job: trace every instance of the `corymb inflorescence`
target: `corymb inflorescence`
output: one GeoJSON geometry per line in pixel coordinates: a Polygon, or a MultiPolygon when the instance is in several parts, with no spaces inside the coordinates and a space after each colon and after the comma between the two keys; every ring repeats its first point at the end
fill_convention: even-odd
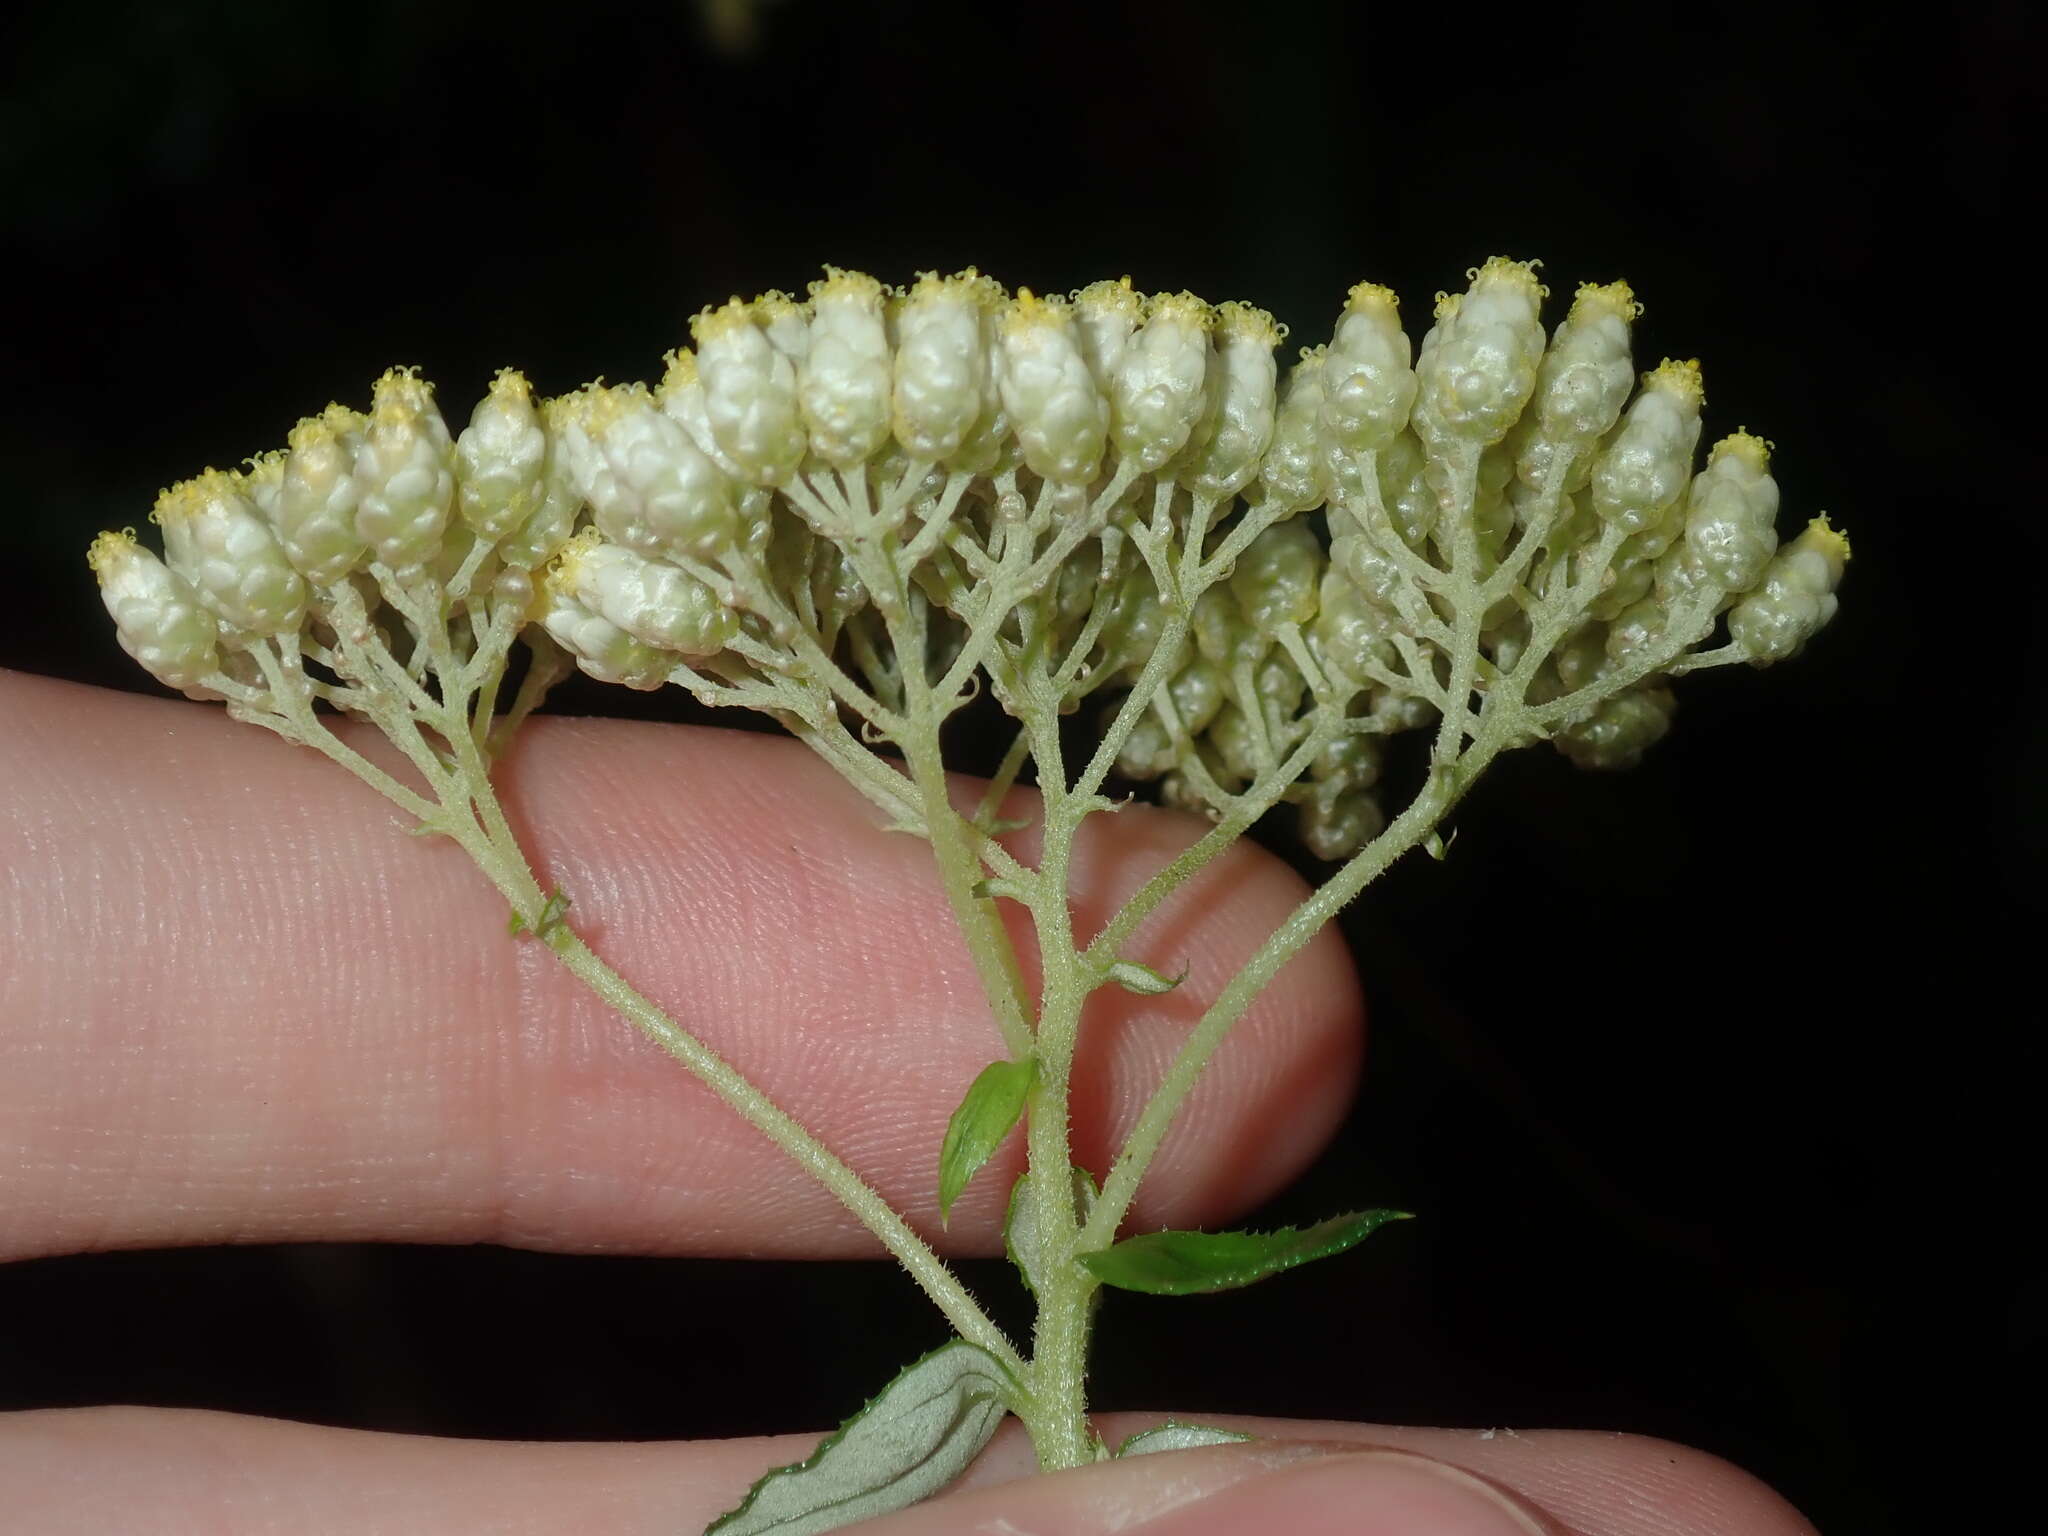
{"type": "MultiPolygon", "coordinates": [[[[1695,361],[1633,362],[1634,293],[1622,282],[1583,285],[1547,331],[1536,263],[1493,258],[1410,340],[1391,290],[1366,281],[1349,291],[1327,338],[1281,369],[1282,326],[1264,310],[1105,279],[1065,296],[1007,289],[974,270],[895,287],[830,267],[802,299],[780,291],[704,309],[656,384],[592,384],[540,399],[520,373],[501,371],[458,431],[410,369],[377,380],[366,410],[332,404],[236,471],[209,470],[160,496],[161,557],[126,531],[101,535],[89,555],[122,646],[158,680],[326,754],[470,856],[511,906],[510,930],[539,944],[821,1182],[900,1260],[959,1335],[909,1370],[812,1460],[771,1476],[718,1528],[729,1536],[820,1531],[918,1499],[951,1479],[1014,1411],[1048,1468],[1106,1457],[1085,1410],[1086,1351],[1101,1286],[1170,1294],[1233,1286],[1347,1249],[1400,1213],[1360,1211],[1294,1232],[1121,1234],[1140,1183],[1197,1078],[1251,1002],[1345,902],[1411,849],[1445,850],[1436,829],[1500,752],[1545,740],[1585,768],[1626,768],[1667,731],[1683,673],[1791,658],[1833,617],[1850,545],[1822,516],[1781,544],[1770,444],[1744,429],[1700,449],[1707,392],[1695,361]],[[1028,1166],[1009,1191],[1004,1235],[1038,1311],[1029,1359],[968,1293],[915,1227],[805,1127],[589,950],[570,893],[532,867],[495,795],[490,767],[551,684],[571,669],[640,690],[675,684],[708,704],[762,711],[831,764],[891,828],[924,839],[987,1000],[990,1063],[967,1087],[936,1156],[938,1221],[1021,1124],[1028,1166]],[[1148,916],[1270,811],[1286,804],[1308,849],[1337,867],[1198,1009],[1111,1163],[1079,1169],[1068,1130],[1075,1055],[1093,993],[1179,994],[1189,968],[1147,948],[1148,916]],[[1160,869],[1134,871],[1123,907],[1083,933],[1073,903],[1076,839],[1118,773],[1203,818],[1160,869]],[[946,723],[986,693],[1015,732],[978,805],[960,805],[943,749],[946,723]],[[337,713],[373,722],[404,759],[395,772],[330,729],[337,713]],[[1408,733],[1424,771],[1382,777],[1384,741],[1408,733]],[[1037,826],[1028,861],[1004,837],[1020,803],[1037,826]],[[1020,957],[1000,905],[1022,908],[1037,949],[1020,957]],[[1381,805],[1387,781],[1420,782],[1406,806],[1381,805]],[[1028,773],[1037,798],[1004,804],[1028,773]]],[[[1173,1445],[1232,1438],[1180,1425],[1173,1445]]]]}
{"type": "MultiPolygon", "coordinates": [[[[593,676],[644,688],[674,681],[717,703],[806,682],[828,712],[901,703],[901,666],[885,616],[903,598],[922,603],[924,660],[971,651],[1001,700],[1018,699],[1015,656],[1056,650],[1060,709],[1149,686],[1117,758],[1127,776],[1161,780],[1168,800],[1219,816],[1331,721],[1337,726],[1284,788],[1316,853],[1346,857],[1384,821],[1371,799],[1379,737],[1496,709],[1590,767],[1629,764],[1667,728],[1671,675],[1719,661],[1785,659],[1829,619],[1849,544],[1821,521],[1780,550],[1768,444],[1744,430],[1721,439],[1695,467],[1705,393],[1697,364],[1667,361],[1636,380],[1628,336],[1640,309],[1626,283],[1586,284],[1547,337],[1535,264],[1494,258],[1436,305],[1435,322],[1412,347],[1391,290],[1361,282],[1341,307],[1329,340],[1279,371],[1280,327],[1262,310],[1107,281],[1049,298],[969,272],[895,287],[833,268],[800,300],[778,292],[705,310],[658,387],[594,385],[538,402],[518,373],[502,372],[459,434],[445,426],[429,386],[405,369],[379,380],[366,413],[335,406],[298,424],[282,452],[175,486],[159,502],[165,561],[107,535],[93,560],[124,645],[167,685],[251,703],[268,689],[265,649],[289,679],[309,654],[335,664],[337,624],[415,647],[407,607],[516,625],[547,638],[593,676]],[[506,571],[533,572],[539,590],[516,617],[490,599],[506,571]]],[[[323,679],[308,691],[348,709],[352,691],[323,679]]]]}

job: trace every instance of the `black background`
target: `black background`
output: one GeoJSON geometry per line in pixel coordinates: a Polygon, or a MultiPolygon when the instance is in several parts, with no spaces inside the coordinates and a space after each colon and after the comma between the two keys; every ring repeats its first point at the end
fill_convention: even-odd
{"type": "MultiPolygon", "coordinates": [[[[1831,1534],[1961,1526],[1954,1503],[2030,1454],[2011,1383],[2041,1371],[2044,1284],[2019,1258],[2039,1203],[2037,1000],[2021,970],[2038,945],[2040,428],[2040,260],[2004,235],[2037,53],[2017,5],[1962,7],[1907,28],[1798,6],[1656,17],[1599,6],[1528,8],[1503,21],[1445,8],[1273,3],[1213,10],[1107,1],[1079,17],[1014,6],[772,6],[751,47],[712,48],[693,8],[593,0],[567,6],[356,3],[51,5],[7,24],[0,225],[6,252],[2,665],[133,689],[80,557],[93,530],[142,521],[157,485],[281,441],[291,421],[399,361],[422,363],[455,411],[506,361],[547,389],[650,373],[704,302],[805,281],[826,261],[897,278],[970,264],[1047,291],[1106,275],[1264,304],[1313,343],[1360,276],[1394,284],[1417,330],[1430,294],[1491,253],[1543,257],[1554,287],[1626,274],[1647,304],[1637,355],[1704,358],[1712,436],[1744,424],[1777,440],[1787,523],[1825,506],[1856,539],[1841,619],[1800,659],[1773,672],[1688,679],[1677,731],[1634,775],[1588,777],[1546,751],[1503,762],[1464,810],[1450,861],[1401,866],[1346,918],[1376,1015],[1370,1082],[1329,1156],[1263,1220],[1390,1203],[1423,1213],[1351,1257],[1230,1298],[1115,1302],[1096,1372],[1100,1404],[1418,1422],[1620,1428],[1701,1444],[1768,1478],[1831,1534]]],[[[0,1272],[0,1407],[124,1401],[211,1406],[350,1425],[491,1436],[698,1437],[829,1424],[939,1331],[923,1300],[884,1265],[766,1266],[462,1249],[330,1247],[46,1259],[0,1272]]],[[[683,710],[574,685],[562,711],[683,710]]]]}

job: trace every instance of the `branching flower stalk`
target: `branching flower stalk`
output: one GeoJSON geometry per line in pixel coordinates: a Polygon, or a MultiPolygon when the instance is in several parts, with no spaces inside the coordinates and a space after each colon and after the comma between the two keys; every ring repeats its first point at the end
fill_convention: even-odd
{"type": "MultiPolygon", "coordinates": [[[[821,1181],[914,1276],[961,1341],[919,1362],[806,1464],[769,1476],[719,1530],[823,1531],[923,1496],[971,1459],[1006,1411],[1022,1418],[1047,1469],[1107,1456],[1086,1412],[1086,1356],[1101,1286],[1174,1293],[1236,1285],[1352,1245],[1396,1212],[1363,1212],[1296,1233],[1120,1235],[1153,1157],[1214,1051],[1276,972],[1376,875],[1418,845],[1440,856],[1444,819],[1501,751],[1546,739],[1586,768],[1628,767],[1669,727],[1673,678],[1703,667],[1789,658],[1832,617],[1849,545],[1822,517],[1780,548],[1767,442],[1738,430],[1693,467],[1704,395],[1696,364],[1668,361],[1636,381],[1628,335],[1638,309],[1626,284],[1586,285],[1546,338],[1536,264],[1496,258],[1472,273],[1412,354],[1391,291],[1360,283],[1324,343],[1278,377],[1279,326],[1261,309],[1100,281],[1064,299],[1009,292],[974,271],[893,288],[832,268],[802,302],[778,292],[704,311],[659,385],[592,385],[542,402],[508,369],[453,435],[422,379],[397,369],[377,382],[367,414],[335,406],[295,427],[285,448],[163,492],[161,560],[127,532],[101,535],[90,554],[123,646],[160,681],[327,755],[478,863],[527,934],[821,1181]],[[912,1226],[810,1132],[584,945],[569,901],[529,865],[491,788],[490,763],[571,665],[601,680],[765,712],[835,767],[892,828],[924,839],[988,1000],[994,1058],[963,1098],[939,1155],[940,1216],[1021,1121],[1028,1162],[1009,1203],[1008,1246],[1039,1308],[1028,1352],[1006,1338],[912,1226]],[[1103,987],[1165,993],[1173,958],[1133,952],[1144,919],[1240,836],[1283,803],[1330,875],[1208,1003],[1108,1169],[1075,1168],[1068,1105],[1086,1002],[1103,987]],[[1213,824],[1094,933],[1075,929],[1074,854],[1089,818],[1117,809],[1111,780],[1144,780],[1213,824]],[[957,809],[946,782],[945,728],[984,689],[1015,726],[1015,741],[977,808],[957,809]],[[1390,821],[1376,799],[1386,737],[1421,737],[1420,790],[1390,821]],[[1036,861],[1008,849],[999,811],[1028,766],[1039,794],[1036,861]],[[387,770],[334,729],[344,717],[373,724],[407,765],[387,770]],[[1042,980],[1033,992],[1001,917],[1004,902],[1027,915],[1042,980]],[[1081,752],[1062,720],[1080,710],[1098,727],[1081,752]],[[500,698],[517,650],[525,667],[509,704],[500,698]]],[[[1125,1452],[1213,1439],[1184,1425],[1125,1452]]]]}

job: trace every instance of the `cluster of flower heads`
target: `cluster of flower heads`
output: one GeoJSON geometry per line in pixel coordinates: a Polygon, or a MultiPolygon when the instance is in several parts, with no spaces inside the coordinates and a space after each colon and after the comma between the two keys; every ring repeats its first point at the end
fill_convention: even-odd
{"type": "MultiPolygon", "coordinates": [[[[924,275],[903,290],[830,268],[802,302],[778,292],[704,311],[658,386],[598,384],[540,401],[517,372],[501,372],[458,435],[445,426],[428,385],[406,370],[379,379],[367,414],[336,406],[297,425],[286,448],[170,488],[158,501],[162,561],[125,533],[102,535],[90,554],[125,649],[170,687],[257,702],[306,656],[332,665],[338,640],[377,638],[416,673],[423,625],[536,625],[590,675],[644,689],[675,681],[708,695],[761,682],[824,688],[821,672],[861,679],[882,718],[902,701],[905,666],[938,674],[970,647],[1007,704],[1026,655],[1049,665],[1067,707],[1135,684],[1179,611],[1189,619],[1119,763],[1178,802],[1219,810],[1281,764],[1317,718],[1350,721],[1289,791],[1316,853],[1344,855],[1376,831],[1377,737],[1437,720],[1455,679],[1561,708],[1547,733],[1577,763],[1624,766],[1665,731],[1672,701],[1661,676],[1713,656],[1764,664],[1794,654],[1831,616],[1848,547],[1822,518],[1780,548],[1767,443],[1743,431],[1721,440],[1694,473],[1703,392],[1695,364],[1667,362],[1637,381],[1628,339],[1637,308],[1626,284],[1586,285],[1548,337],[1533,263],[1493,259],[1437,306],[1434,325],[1413,352],[1387,288],[1355,287],[1327,343],[1305,351],[1282,383],[1274,355],[1284,332],[1264,310],[1099,281],[1063,299],[1006,290],[982,274],[924,275]],[[894,654],[906,602],[927,609],[917,658],[894,654]]],[[[322,697],[348,709],[350,688],[315,684],[322,697]]]]}

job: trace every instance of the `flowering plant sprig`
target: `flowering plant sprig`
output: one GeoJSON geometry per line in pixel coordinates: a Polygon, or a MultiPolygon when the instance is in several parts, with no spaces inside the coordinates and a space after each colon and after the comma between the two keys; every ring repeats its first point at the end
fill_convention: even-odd
{"type": "Polygon", "coordinates": [[[1635,379],[1626,284],[1586,285],[1547,337],[1535,264],[1489,260],[1412,351],[1390,290],[1360,283],[1325,342],[1279,379],[1280,326],[1261,309],[1100,281],[1062,299],[1006,290],[973,270],[896,289],[831,268],[802,301],[778,292],[704,311],[658,386],[596,384],[542,401],[509,369],[453,434],[423,380],[400,369],[377,381],[367,414],[332,405],[238,472],[210,471],[161,495],[162,559],[124,532],[101,535],[89,554],[123,647],[160,681],[325,754],[469,854],[510,904],[511,921],[822,1181],[912,1274],[958,1335],[907,1371],[806,1462],[769,1475],[716,1530],[818,1532],[888,1511],[948,1483],[1015,1412],[1048,1469],[1225,1437],[1174,1425],[1110,1452],[1087,1417],[1086,1358],[1101,1287],[1176,1294],[1240,1285],[1352,1246],[1400,1212],[1364,1211],[1282,1233],[1123,1232],[1135,1195],[1186,1094],[1259,991],[1370,879],[1417,846],[1442,857],[1441,823],[1501,751],[1545,739],[1587,768],[1627,767],[1669,728],[1675,677],[1708,666],[1789,658],[1832,617],[1849,544],[1821,517],[1781,548],[1769,443],[1738,430],[1693,468],[1704,396],[1697,364],[1669,361],[1635,379]],[[1006,1243],[1038,1310],[1028,1352],[1004,1334],[911,1225],[815,1136],[597,956],[576,932],[572,901],[529,865],[491,787],[491,762],[566,671],[767,713],[834,766],[892,827],[926,841],[990,1006],[992,1060],[967,1089],[936,1156],[940,1218],[1021,1123],[1028,1163],[1009,1196],[1006,1243]],[[1136,952],[1139,927],[1167,896],[1283,802],[1330,875],[1206,1004],[1112,1164],[1076,1167],[1068,1114],[1085,1003],[1103,987],[1155,996],[1179,986],[1170,957],[1136,952]],[[1078,932],[1071,896],[1076,841],[1120,774],[1212,824],[1094,932],[1078,932]],[[957,807],[947,785],[944,727],[983,689],[1014,725],[1014,740],[977,807],[957,807]],[[1390,818],[1376,799],[1385,739],[1417,734],[1421,788],[1390,818]],[[1028,766],[1038,790],[1036,857],[1013,853],[999,811],[1028,766]],[[373,723],[410,768],[387,771],[331,729],[337,715],[373,723]],[[1008,903],[1028,921],[1041,980],[1031,988],[1000,911],[1008,903]],[[1064,719],[1081,710],[1096,727],[1081,744],[1064,719]]]}

